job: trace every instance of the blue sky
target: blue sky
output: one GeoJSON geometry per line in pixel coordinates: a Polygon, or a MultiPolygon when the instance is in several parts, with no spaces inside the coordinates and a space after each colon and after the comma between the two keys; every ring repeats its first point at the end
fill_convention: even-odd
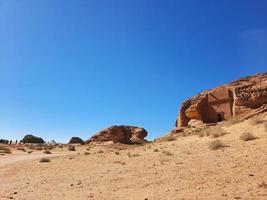
{"type": "Polygon", "coordinates": [[[96,0],[0,0],[0,138],[20,139],[26,134],[31,133],[42,137],[47,140],[68,141],[71,136],[79,136],[86,139],[99,130],[115,124],[126,124],[144,127],[149,131],[149,140],[168,132],[174,125],[181,102],[187,98],[205,90],[250,74],[267,71],[267,0],[224,0],[218,1],[202,0],[96,0]]]}

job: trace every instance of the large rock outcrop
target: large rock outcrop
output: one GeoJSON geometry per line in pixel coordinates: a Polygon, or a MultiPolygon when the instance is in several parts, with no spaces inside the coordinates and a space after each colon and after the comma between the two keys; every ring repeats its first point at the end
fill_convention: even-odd
{"type": "Polygon", "coordinates": [[[84,144],[85,143],[81,138],[77,137],[72,137],[69,142],[69,144],[84,144]]]}
{"type": "Polygon", "coordinates": [[[110,142],[114,143],[133,144],[141,144],[147,141],[144,138],[148,135],[147,131],[143,128],[141,128],[133,126],[126,126],[120,125],[122,126],[113,126],[105,129],[97,133],[89,139],[86,143],[103,143],[110,142]]]}
{"type": "Polygon", "coordinates": [[[258,114],[267,111],[267,73],[262,73],[251,76],[245,77],[227,84],[223,85],[211,90],[205,91],[185,101],[182,105],[179,114],[179,116],[176,121],[176,127],[181,127],[189,125],[191,120],[195,122],[198,121],[204,123],[214,123],[235,118],[239,118],[246,119],[250,117],[258,114]]]}
{"type": "Polygon", "coordinates": [[[31,135],[28,135],[24,136],[24,138],[20,141],[23,143],[44,143],[44,140],[41,138],[31,135]]]}

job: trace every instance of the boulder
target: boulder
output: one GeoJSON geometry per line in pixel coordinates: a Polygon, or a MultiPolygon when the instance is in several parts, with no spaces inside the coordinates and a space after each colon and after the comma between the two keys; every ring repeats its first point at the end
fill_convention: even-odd
{"type": "Polygon", "coordinates": [[[31,135],[28,135],[24,136],[24,138],[20,141],[23,143],[44,143],[44,140],[41,138],[31,135]]]}
{"type": "Polygon", "coordinates": [[[72,137],[69,142],[69,144],[84,144],[84,142],[81,138],[77,137],[72,137]]]}
{"type": "Polygon", "coordinates": [[[8,144],[9,142],[9,141],[4,139],[0,139],[0,144],[8,144]]]}
{"type": "Polygon", "coordinates": [[[141,144],[147,142],[144,138],[148,135],[147,131],[143,128],[138,127],[134,126],[126,126],[122,125],[120,126],[113,126],[105,129],[97,133],[90,138],[86,143],[104,143],[111,142],[115,143],[132,144],[141,144]]]}
{"type": "Polygon", "coordinates": [[[231,119],[236,118],[246,119],[250,117],[267,111],[267,72],[258,74],[242,78],[238,80],[232,82],[207,91],[205,91],[187,100],[183,103],[180,110],[179,115],[176,121],[176,127],[198,126],[196,124],[202,124],[198,122],[209,123],[216,123],[222,121],[231,119]]]}

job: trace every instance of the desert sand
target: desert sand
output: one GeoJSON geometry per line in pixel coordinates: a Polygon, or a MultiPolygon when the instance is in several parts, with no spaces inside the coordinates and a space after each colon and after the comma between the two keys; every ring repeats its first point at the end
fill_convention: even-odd
{"type": "MultiPolygon", "coordinates": [[[[12,148],[12,154],[6,154],[0,157],[0,199],[38,200],[95,199],[122,199],[144,200],[167,199],[252,199],[267,199],[267,115],[267,114],[241,122],[224,122],[217,124],[229,134],[214,137],[205,135],[201,137],[197,135],[182,137],[177,136],[176,141],[159,141],[141,145],[82,145],[76,146],[76,151],[68,151],[67,147],[51,149],[52,154],[47,155],[40,151],[34,151],[30,154],[12,148]],[[226,146],[216,150],[209,149],[210,141],[220,140],[226,146]],[[248,141],[244,141],[239,138],[245,132],[250,132],[258,138],[248,141]],[[45,163],[39,162],[41,157],[50,157],[51,162],[45,163]]],[[[216,126],[209,128],[216,130],[216,126]]]]}

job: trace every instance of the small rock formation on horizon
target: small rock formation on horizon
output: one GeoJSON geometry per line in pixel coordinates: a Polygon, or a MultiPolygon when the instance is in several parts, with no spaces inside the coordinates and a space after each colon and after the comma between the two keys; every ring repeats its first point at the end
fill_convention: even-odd
{"type": "Polygon", "coordinates": [[[247,119],[253,116],[267,111],[267,73],[262,73],[250,76],[239,79],[228,84],[223,85],[211,90],[205,91],[189,99],[182,103],[180,110],[179,115],[176,121],[176,127],[184,127],[198,125],[202,123],[215,123],[226,120],[229,120],[233,118],[247,119]]]}
{"type": "Polygon", "coordinates": [[[24,138],[20,141],[23,143],[44,143],[44,140],[41,138],[31,135],[28,135],[24,136],[24,138]]]}
{"type": "Polygon", "coordinates": [[[99,132],[94,135],[88,140],[87,139],[86,143],[106,143],[110,142],[114,143],[133,144],[141,144],[147,142],[144,138],[148,135],[147,131],[143,128],[132,126],[126,126],[123,125],[119,126],[113,126],[105,129],[99,132]]]}
{"type": "Polygon", "coordinates": [[[84,144],[85,143],[81,138],[77,137],[72,137],[69,142],[69,144],[84,144]]]}

